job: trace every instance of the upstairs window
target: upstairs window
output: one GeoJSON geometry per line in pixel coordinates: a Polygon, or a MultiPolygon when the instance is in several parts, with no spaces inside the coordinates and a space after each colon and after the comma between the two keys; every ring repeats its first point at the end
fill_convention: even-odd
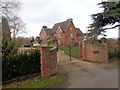
{"type": "Polygon", "coordinates": [[[72,27],[70,27],[70,30],[72,30],[72,27]]]}
{"type": "Polygon", "coordinates": [[[61,38],[61,34],[59,32],[58,37],[59,38],[61,38]]]}
{"type": "Polygon", "coordinates": [[[44,35],[42,35],[42,38],[44,38],[44,35]]]}
{"type": "Polygon", "coordinates": [[[73,37],[73,33],[70,33],[70,37],[72,38],[73,37]]]}

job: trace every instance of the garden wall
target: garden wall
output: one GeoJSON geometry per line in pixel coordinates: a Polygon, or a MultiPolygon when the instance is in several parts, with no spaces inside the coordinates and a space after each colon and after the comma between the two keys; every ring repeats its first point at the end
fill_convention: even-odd
{"type": "Polygon", "coordinates": [[[51,75],[55,74],[57,71],[57,49],[55,48],[51,50],[50,51],[50,47],[43,46],[45,47],[41,47],[41,74],[42,78],[47,78],[51,77],[51,75]]]}
{"type": "Polygon", "coordinates": [[[106,43],[102,45],[97,45],[84,42],[83,42],[79,44],[79,53],[80,51],[79,57],[80,59],[93,61],[104,62],[108,62],[108,47],[106,43]]]}

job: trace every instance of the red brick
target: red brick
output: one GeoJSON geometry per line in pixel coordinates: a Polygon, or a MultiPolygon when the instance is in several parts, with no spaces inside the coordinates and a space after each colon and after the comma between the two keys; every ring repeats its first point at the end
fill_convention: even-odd
{"type": "Polygon", "coordinates": [[[51,77],[51,75],[55,74],[57,71],[57,50],[54,50],[50,51],[49,47],[45,47],[47,48],[41,48],[41,74],[42,78],[47,78],[51,77]]]}
{"type": "Polygon", "coordinates": [[[107,44],[105,44],[102,46],[98,46],[91,44],[83,42],[82,41],[82,47],[80,47],[81,44],[79,44],[79,48],[79,52],[81,52],[79,56],[80,59],[83,59],[93,61],[106,62],[108,62],[108,48],[107,44]],[[93,54],[94,51],[99,51],[99,54],[93,54]],[[81,58],[81,56],[82,56],[82,57],[81,58]]]}

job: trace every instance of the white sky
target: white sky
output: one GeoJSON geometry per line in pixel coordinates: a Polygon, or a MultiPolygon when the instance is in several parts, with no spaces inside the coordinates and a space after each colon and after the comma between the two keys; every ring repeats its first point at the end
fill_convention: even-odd
{"type": "MultiPolygon", "coordinates": [[[[80,28],[82,32],[86,32],[87,30],[86,26],[87,28],[91,22],[92,23],[90,15],[94,13],[96,13],[101,11],[103,10],[98,7],[101,7],[96,5],[102,1],[100,0],[21,0],[22,2],[22,8],[19,15],[21,16],[25,23],[27,23],[27,29],[28,33],[27,35],[23,35],[29,37],[34,36],[34,37],[38,36],[43,25],[44,26],[49,26],[47,27],[52,28],[54,24],[59,22],[67,20],[69,18],[73,18],[73,22],[76,28],[80,28]]],[[[118,30],[108,30],[110,31],[105,34],[109,35],[106,37],[111,37],[115,38],[118,37],[118,30]]]]}

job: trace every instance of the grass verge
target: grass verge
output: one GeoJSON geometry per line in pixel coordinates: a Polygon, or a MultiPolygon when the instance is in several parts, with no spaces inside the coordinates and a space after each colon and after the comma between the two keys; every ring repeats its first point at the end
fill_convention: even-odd
{"type": "Polygon", "coordinates": [[[63,82],[64,82],[65,78],[64,75],[60,74],[56,74],[54,75],[50,78],[44,79],[40,77],[42,76],[39,75],[31,79],[26,80],[24,81],[24,85],[13,86],[12,88],[53,88],[57,86],[59,84],[63,82]]]}
{"type": "MultiPolygon", "coordinates": [[[[71,49],[71,55],[73,58],[77,58],[78,60],[79,56],[79,51],[78,47],[72,46],[71,49]]],[[[65,53],[66,54],[69,56],[70,56],[70,48],[68,47],[59,47],[59,50],[63,50],[65,53]]]]}

